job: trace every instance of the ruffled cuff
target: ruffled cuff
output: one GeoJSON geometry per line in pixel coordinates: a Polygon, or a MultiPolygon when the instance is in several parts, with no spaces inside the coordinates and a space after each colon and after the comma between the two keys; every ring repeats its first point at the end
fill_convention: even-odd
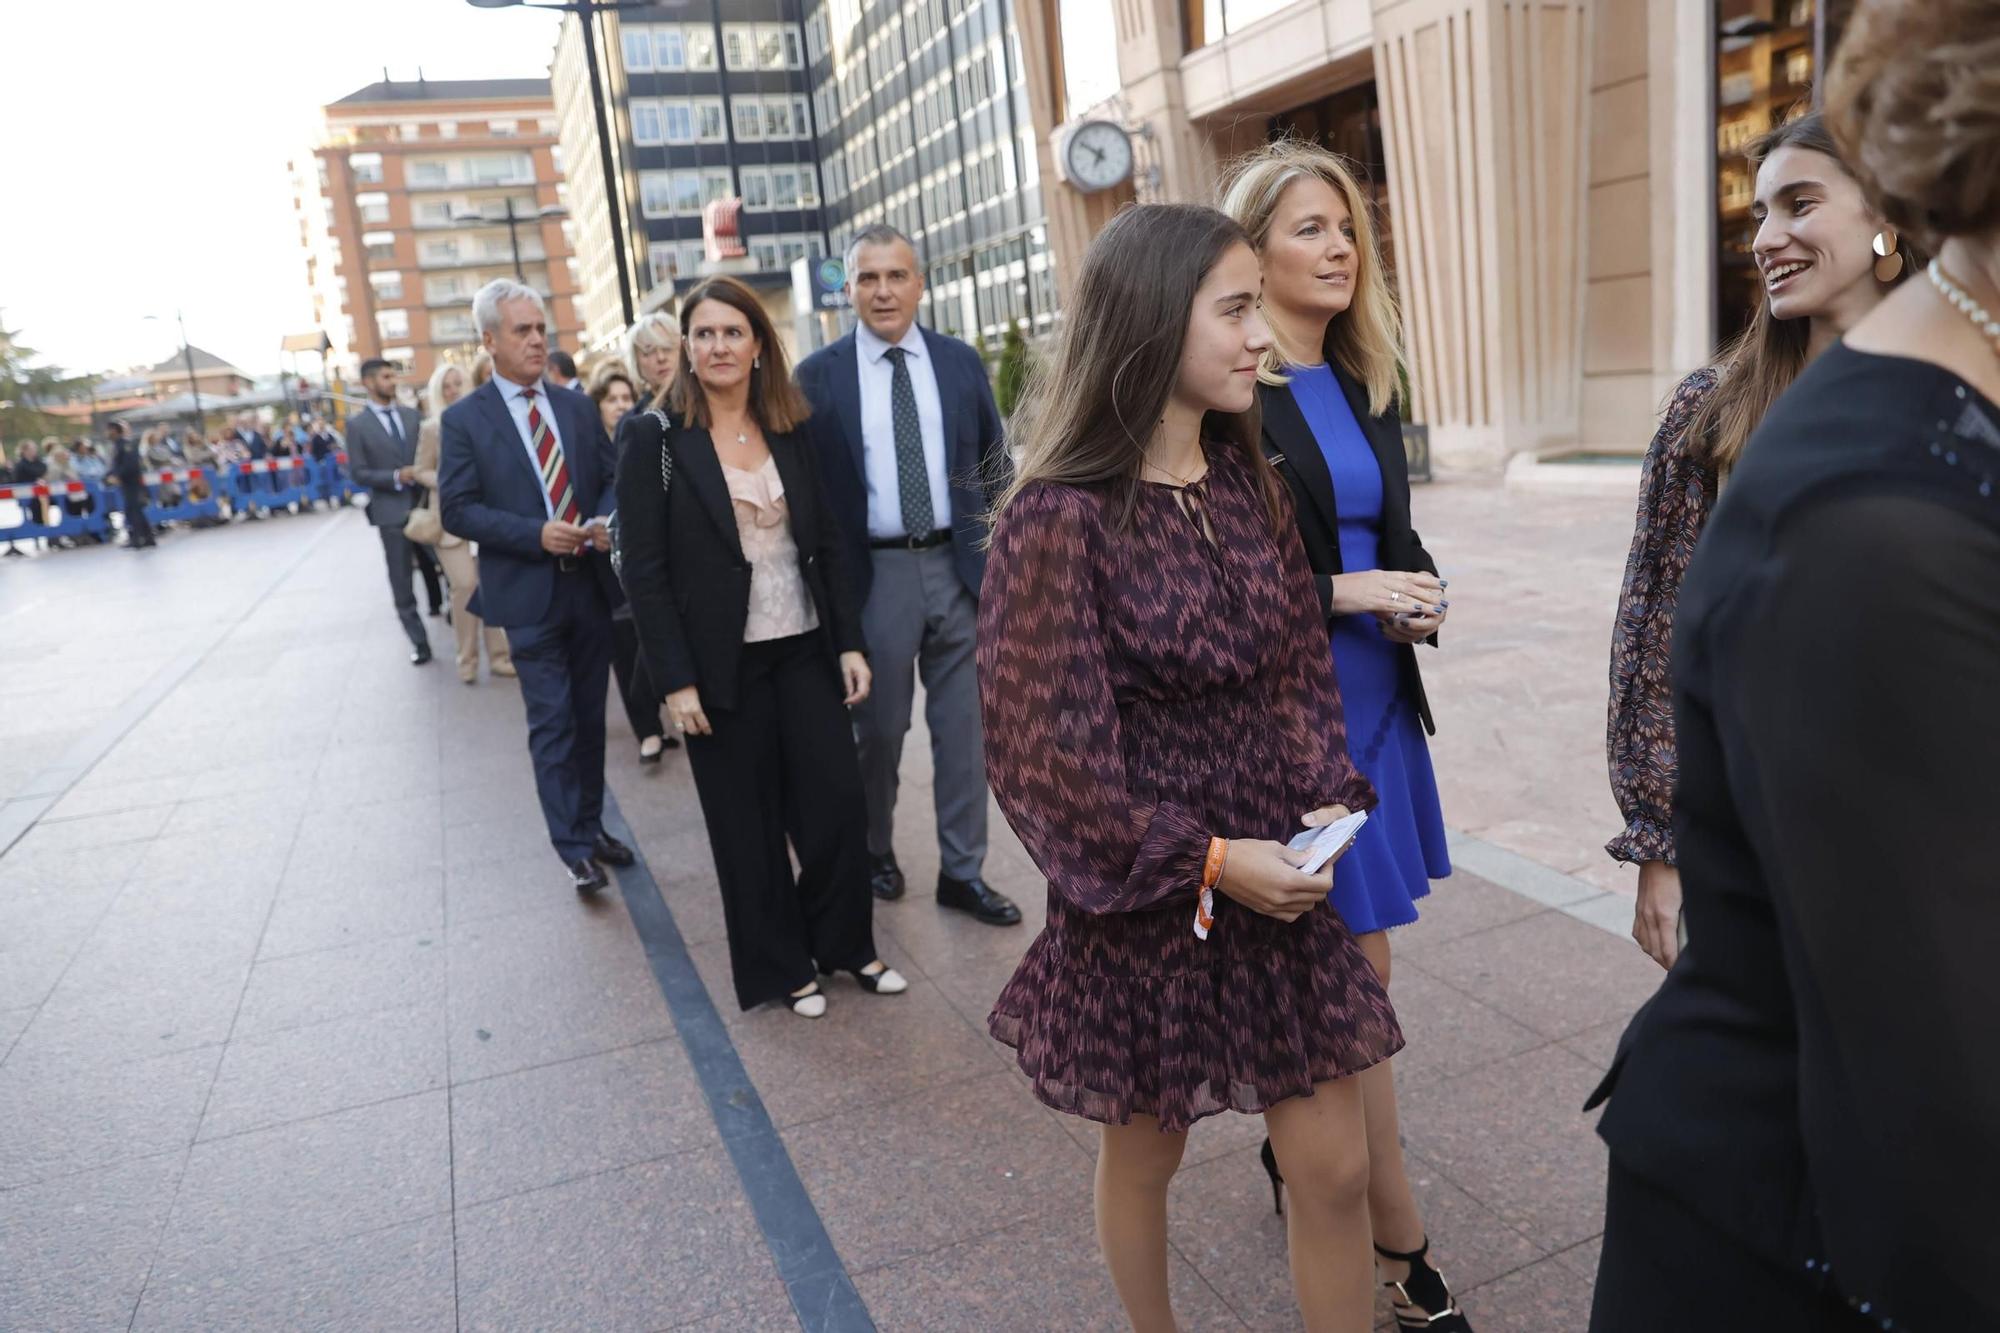
{"type": "Polygon", "coordinates": [[[1643,816],[1632,819],[1622,834],[1606,844],[1606,850],[1613,859],[1624,863],[1635,864],[1651,861],[1660,861],[1672,866],[1677,863],[1675,841],[1671,825],[1663,821],[1643,816]]]}

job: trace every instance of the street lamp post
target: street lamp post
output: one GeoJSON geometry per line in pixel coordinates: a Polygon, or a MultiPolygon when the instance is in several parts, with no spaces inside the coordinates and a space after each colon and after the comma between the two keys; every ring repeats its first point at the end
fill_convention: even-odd
{"type": "Polygon", "coordinates": [[[631,277],[624,232],[624,222],[618,202],[620,197],[611,146],[609,120],[598,60],[594,19],[597,12],[645,7],[653,0],[466,0],[474,7],[488,9],[523,7],[561,11],[578,15],[598,138],[622,312],[627,327],[636,322],[631,277]]]}
{"type": "MultiPolygon", "coordinates": [[[[183,347],[184,361],[188,373],[194,419],[197,429],[201,428],[204,419],[202,410],[197,377],[190,344],[186,335],[184,317],[181,310],[176,308],[176,320],[183,347]]],[[[160,316],[148,315],[143,317],[148,320],[159,320],[160,316]]]]}
{"type": "Polygon", "coordinates": [[[513,197],[503,200],[505,207],[504,216],[497,217],[484,212],[452,214],[452,221],[461,224],[477,224],[496,225],[504,221],[508,228],[513,266],[517,281],[526,282],[518,238],[518,223],[522,221],[536,221],[568,217],[568,208],[559,204],[543,206],[533,213],[520,214],[515,211],[513,197]]]}

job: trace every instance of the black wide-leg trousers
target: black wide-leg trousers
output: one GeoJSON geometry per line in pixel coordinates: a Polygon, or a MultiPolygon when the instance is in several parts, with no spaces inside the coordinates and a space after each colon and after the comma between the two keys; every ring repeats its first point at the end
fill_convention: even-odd
{"type": "Polygon", "coordinates": [[[841,683],[820,633],[744,645],[734,708],[703,707],[714,734],[686,737],[686,746],[712,850],[723,903],[736,998],[743,1009],[787,996],[815,979],[816,970],[858,970],[876,959],[866,849],[866,810],[853,734],[841,683]],[[788,842],[801,867],[795,880],[788,842]]]}

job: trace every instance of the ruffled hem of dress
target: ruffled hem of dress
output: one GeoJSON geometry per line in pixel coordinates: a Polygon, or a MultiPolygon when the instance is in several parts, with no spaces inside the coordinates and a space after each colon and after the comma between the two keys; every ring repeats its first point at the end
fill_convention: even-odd
{"type": "Polygon", "coordinates": [[[988,1017],[992,1037],[1012,1048],[1038,1099],[1053,1109],[1099,1123],[1128,1124],[1135,1113],[1155,1116],[1164,1131],[1182,1131],[1198,1120],[1227,1111],[1258,1115],[1288,1098],[1311,1095],[1315,1085],[1360,1073],[1401,1051],[1404,1039],[1390,1003],[1357,948],[1272,952],[1177,976],[1139,977],[1084,974],[1061,965],[1046,934],[1036,940],[988,1017]],[[1358,969],[1344,967],[1341,952],[1350,955],[1358,969]]]}

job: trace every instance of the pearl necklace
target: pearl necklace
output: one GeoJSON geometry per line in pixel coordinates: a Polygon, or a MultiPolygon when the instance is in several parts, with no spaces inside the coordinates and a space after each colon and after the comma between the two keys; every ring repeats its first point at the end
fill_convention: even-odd
{"type": "Polygon", "coordinates": [[[1946,274],[1937,260],[1933,259],[1928,265],[1927,274],[1931,283],[1946,300],[1969,319],[1985,338],[1993,342],[1996,355],[2000,355],[2000,320],[1993,316],[1961,286],[1946,274]]]}

